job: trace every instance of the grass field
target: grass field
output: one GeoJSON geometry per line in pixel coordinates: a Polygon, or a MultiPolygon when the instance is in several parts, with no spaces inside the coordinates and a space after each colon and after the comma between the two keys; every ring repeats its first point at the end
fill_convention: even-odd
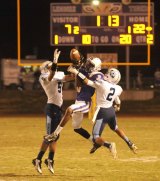
{"type": "MultiPolygon", "coordinates": [[[[32,159],[36,157],[40,147],[43,135],[45,134],[45,119],[42,115],[38,117],[34,116],[27,116],[29,117],[21,116],[15,117],[0,117],[0,181],[68,181],[145,181],[160,181],[160,121],[159,117],[119,117],[118,120],[119,125],[126,133],[130,139],[134,141],[140,150],[137,155],[133,154],[124,142],[107,127],[102,135],[107,140],[116,142],[117,146],[118,156],[118,160],[113,160],[108,150],[104,148],[101,148],[91,155],[88,153],[91,147],[91,143],[74,133],[71,127],[71,121],[63,130],[60,139],[58,143],[57,152],[55,156],[55,174],[51,175],[45,166],[42,163],[43,174],[39,175],[35,170],[31,163],[32,159]]],[[[84,127],[91,131],[92,123],[86,120],[82,123],[84,127]]],[[[46,158],[47,154],[43,157],[46,158]]]]}

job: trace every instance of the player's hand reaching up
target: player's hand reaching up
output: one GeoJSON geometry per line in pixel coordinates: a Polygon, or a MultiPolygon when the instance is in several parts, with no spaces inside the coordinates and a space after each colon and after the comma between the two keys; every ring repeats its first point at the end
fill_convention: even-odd
{"type": "Polygon", "coordinates": [[[75,74],[77,76],[78,74],[78,78],[79,77],[83,80],[87,79],[86,80],[86,85],[88,81],[88,80],[85,75],[84,75],[78,71],[75,67],[71,66],[69,66],[67,70],[68,70],[68,72],[75,74]]]}
{"type": "Polygon", "coordinates": [[[54,53],[53,62],[53,63],[57,64],[59,56],[61,52],[62,51],[58,51],[58,49],[55,49],[54,53]]]}
{"type": "Polygon", "coordinates": [[[61,52],[62,51],[58,51],[58,49],[55,49],[54,53],[53,62],[51,65],[50,70],[54,72],[55,72],[57,68],[57,64],[59,56],[61,52]]]}

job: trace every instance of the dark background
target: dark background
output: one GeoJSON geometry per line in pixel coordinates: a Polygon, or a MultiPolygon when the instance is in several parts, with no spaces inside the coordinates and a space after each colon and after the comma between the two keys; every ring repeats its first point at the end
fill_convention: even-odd
{"type": "MultiPolygon", "coordinates": [[[[25,58],[26,55],[37,54],[37,58],[43,59],[52,59],[53,51],[56,47],[50,47],[50,3],[63,2],[70,2],[70,0],[21,0],[21,58],[25,58]]],[[[0,58],[17,58],[17,0],[6,0],[2,1],[1,0],[0,11],[0,58]]],[[[160,17],[160,10],[159,12],[160,4],[160,0],[154,0],[155,6],[155,44],[151,48],[151,66],[142,66],[138,67],[134,66],[131,67],[131,74],[135,75],[135,70],[140,69],[145,76],[152,76],[156,68],[160,66],[160,37],[159,39],[160,31],[160,23],[159,25],[160,17]]],[[[130,59],[136,60],[140,62],[144,61],[146,57],[146,46],[131,46],[130,49],[131,54],[130,59]]],[[[120,60],[125,61],[125,48],[118,46],[97,46],[96,49],[96,52],[105,52],[109,53],[113,52],[117,52],[121,55],[120,60]]],[[[72,47],[61,47],[57,47],[62,51],[60,59],[63,62],[68,61],[69,57],[69,52],[72,47]]],[[[87,52],[91,52],[95,51],[95,49],[92,45],[88,47],[79,47],[80,50],[85,56],[87,52]]],[[[132,0],[132,2],[147,2],[147,0],[137,0],[132,0]]],[[[125,67],[119,67],[122,71],[126,68],[125,67]]],[[[108,2],[121,2],[117,0],[113,1],[113,0],[108,2]]],[[[90,2],[88,1],[82,1],[83,2],[90,2]]],[[[107,1],[102,1],[107,3],[107,1]]]]}

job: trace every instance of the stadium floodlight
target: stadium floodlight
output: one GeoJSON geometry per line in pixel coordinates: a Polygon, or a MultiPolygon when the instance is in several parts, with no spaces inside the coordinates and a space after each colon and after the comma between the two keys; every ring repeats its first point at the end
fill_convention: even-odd
{"type": "Polygon", "coordinates": [[[92,3],[94,5],[99,5],[100,1],[99,3],[99,0],[93,0],[92,3]]]}

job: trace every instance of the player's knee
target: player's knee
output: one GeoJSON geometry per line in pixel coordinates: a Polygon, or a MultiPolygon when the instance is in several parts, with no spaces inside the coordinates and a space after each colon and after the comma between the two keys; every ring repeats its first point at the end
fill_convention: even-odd
{"type": "Polygon", "coordinates": [[[110,125],[110,129],[113,131],[116,131],[118,129],[117,125],[110,125]]]}
{"type": "Polygon", "coordinates": [[[74,130],[82,128],[81,127],[81,125],[74,121],[72,122],[72,126],[74,130]]]}

